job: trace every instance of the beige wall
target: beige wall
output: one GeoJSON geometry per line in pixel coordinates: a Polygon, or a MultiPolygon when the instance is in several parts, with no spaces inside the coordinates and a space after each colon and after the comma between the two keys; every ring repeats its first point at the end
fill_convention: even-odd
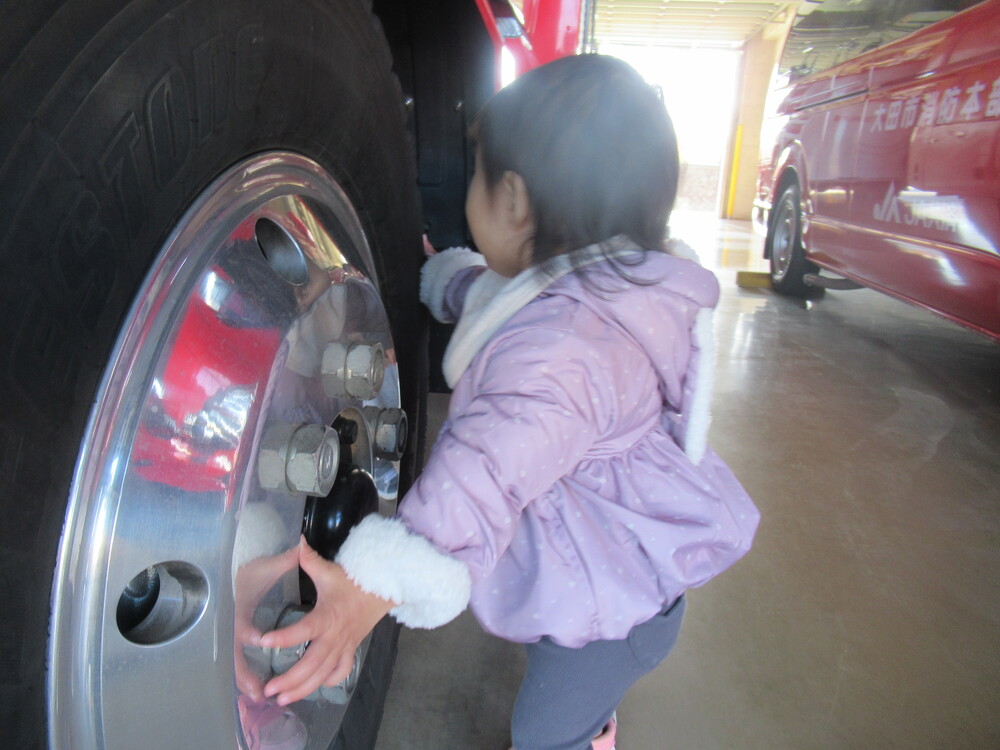
{"type": "Polygon", "coordinates": [[[765,26],[746,42],[742,51],[742,59],[733,130],[730,140],[726,164],[726,179],[720,215],[727,218],[750,219],[755,192],[758,161],[760,149],[760,136],[765,103],[772,74],[793,16],[793,3],[790,7],[765,26]]]}

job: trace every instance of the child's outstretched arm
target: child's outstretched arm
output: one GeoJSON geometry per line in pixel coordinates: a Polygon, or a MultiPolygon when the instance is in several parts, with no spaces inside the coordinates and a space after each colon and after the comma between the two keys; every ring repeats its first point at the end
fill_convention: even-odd
{"type": "Polygon", "coordinates": [[[304,544],[300,549],[300,565],[315,582],[319,599],[315,610],[294,626],[265,635],[260,641],[264,647],[291,646],[311,640],[305,655],[293,669],[265,685],[265,696],[278,695],[282,705],[302,698],[321,685],[336,685],[349,674],[357,645],[387,611],[408,627],[431,628],[445,624],[463,611],[470,599],[472,582],[486,576],[509,545],[521,511],[582,459],[605,420],[602,406],[614,401],[614,394],[592,382],[585,360],[598,359],[598,352],[581,348],[562,332],[539,326],[520,336],[507,338],[494,349],[480,379],[479,392],[462,414],[452,416],[450,426],[442,433],[426,468],[401,505],[399,516],[390,519],[372,513],[353,529],[337,555],[337,564],[326,562],[304,544]]]}
{"type": "Polygon", "coordinates": [[[260,643],[264,648],[285,648],[309,641],[309,646],[301,659],[287,672],[269,681],[263,690],[267,697],[277,696],[279,705],[286,705],[306,697],[322,685],[333,686],[343,681],[351,672],[357,647],[374,627],[396,604],[391,601],[366,592],[353,582],[340,565],[326,560],[310,547],[303,536],[299,546],[299,565],[313,581],[317,592],[316,607],[300,621],[284,629],[273,631],[262,636],[260,643]]]}
{"type": "Polygon", "coordinates": [[[474,582],[487,576],[511,543],[525,505],[545,495],[549,488],[578,464],[594,444],[618,395],[592,376],[600,354],[561,330],[534,324],[491,345],[476,374],[475,394],[460,411],[451,413],[423,472],[400,506],[399,517],[411,534],[428,539],[436,549],[465,564],[474,582]]]}
{"type": "Polygon", "coordinates": [[[465,248],[451,248],[429,256],[421,271],[420,296],[421,300],[429,309],[435,319],[443,323],[454,323],[461,314],[465,296],[472,283],[486,268],[485,260],[482,255],[465,248]]]}

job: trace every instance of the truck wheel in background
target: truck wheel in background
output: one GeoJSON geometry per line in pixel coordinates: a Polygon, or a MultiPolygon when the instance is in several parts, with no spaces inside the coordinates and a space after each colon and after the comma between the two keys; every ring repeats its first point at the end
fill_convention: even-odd
{"type": "Polygon", "coordinates": [[[392,669],[397,629],[389,620],[375,629],[353,691],[297,703],[286,713],[250,697],[279,658],[242,647],[254,630],[272,629],[284,612],[309,596],[286,552],[296,544],[306,510],[332,524],[334,501],[358,516],[376,505],[388,513],[418,467],[426,389],[425,324],[417,299],[421,222],[399,88],[378,23],[359,1],[276,3],[266,0],[50,0],[13,5],[0,29],[0,257],[2,369],[0,373],[0,606],[6,619],[1,681],[3,746],[29,750],[79,748],[371,748],[392,669]],[[328,486],[333,476],[356,468],[374,480],[358,491],[328,486]],[[321,437],[313,446],[280,435],[303,423],[321,437]],[[399,407],[406,411],[413,436],[400,457],[399,407]],[[330,364],[329,343],[354,352],[348,362],[330,364]]]}
{"type": "Polygon", "coordinates": [[[783,189],[772,210],[773,216],[770,222],[766,242],[766,255],[770,259],[771,279],[773,289],[783,295],[806,299],[814,299],[822,296],[824,289],[807,285],[804,280],[806,274],[820,273],[818,267],[806,259],[801,240],[801,218],[800,191],[798,185],[792,182],[783,189]]]}

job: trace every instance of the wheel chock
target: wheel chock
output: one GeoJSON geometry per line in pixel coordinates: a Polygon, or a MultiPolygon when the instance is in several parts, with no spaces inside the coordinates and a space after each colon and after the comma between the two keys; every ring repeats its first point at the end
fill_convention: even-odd
{"type": "Polygon", "coordinates": [[[742,271],[738,271],[736,275],[736,283],[738,287],[745,288],[761,288],[770,289],[772,286],[770,274],[766,272],[742,271]]]}

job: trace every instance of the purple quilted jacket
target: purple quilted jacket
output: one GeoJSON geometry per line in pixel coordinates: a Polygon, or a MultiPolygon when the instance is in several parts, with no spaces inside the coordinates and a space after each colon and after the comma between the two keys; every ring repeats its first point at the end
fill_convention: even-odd
{"type": "MultiPolygon", "coordinates": [[[[527,643],[546,635],[573,648],[597,639],[619,639],[690,588],[704,583],[747,553],[760,518],[757,509],[726,465],[705,444],[712,365],[710,314],[719,294],[717,279],[694,261],[663,252],[647,252],[641,265],[625,265],[625,272],[646,285],[624,280],[594,247],[575,252],[583,272],[529,270],[509,281],[484,269],[480,255],[458,248],[432,257],[424,271],[421,296],[439,320],[460,322],[445,359],[445,373],[454,388],[448,416],[423,474],[404,499],[397,519],[371,517],[354,530],[337,559],[360,586],[401,603],[392,613],[405,624],[430,628],[450,620],[469,603],[485,630],[510,640],[527,643]]],[[[640,258],[625,242],[617,242],[614,252],[626,261],[640,258]]]]}

